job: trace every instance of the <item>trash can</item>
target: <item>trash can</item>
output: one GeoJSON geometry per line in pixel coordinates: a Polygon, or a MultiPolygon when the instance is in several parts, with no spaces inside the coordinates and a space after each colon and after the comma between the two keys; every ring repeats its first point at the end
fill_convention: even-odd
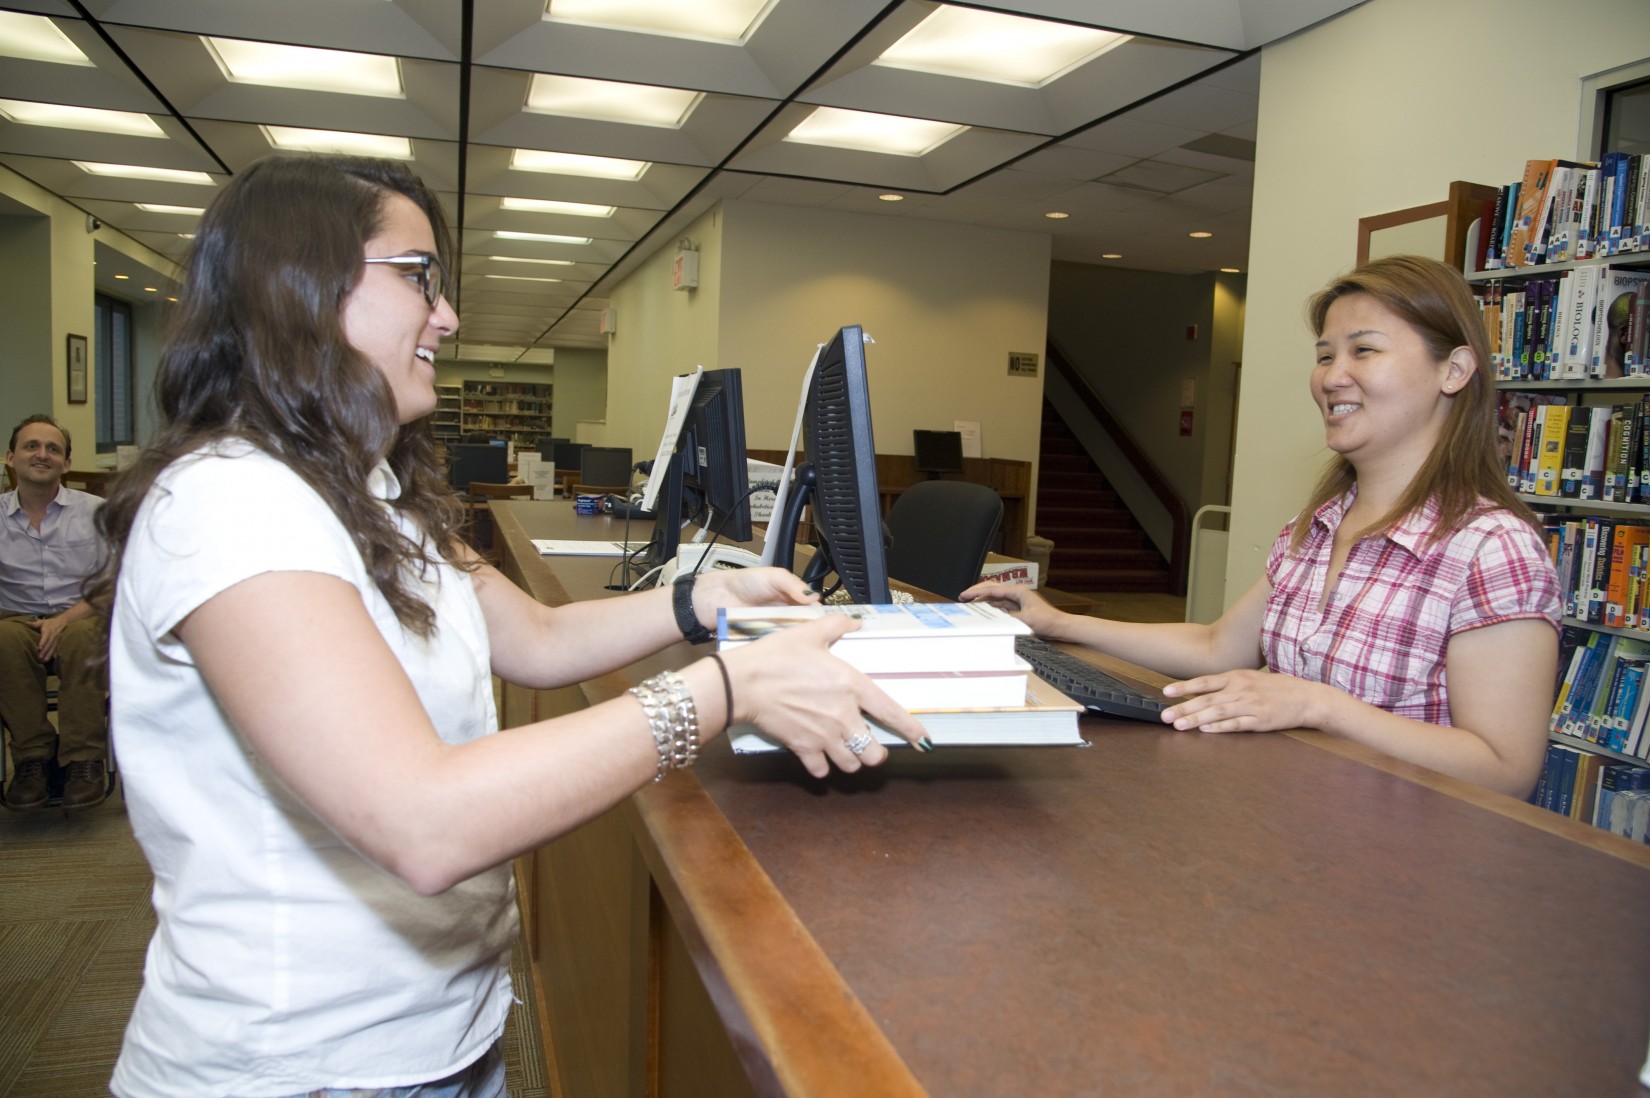
{"type": "Polygon", "coordinates": [[[1034,534],[1026,538],[1026,558],[1038,566],[1038,586],[1046,585],[1048,580],[1054,541],[1034,534]]]}

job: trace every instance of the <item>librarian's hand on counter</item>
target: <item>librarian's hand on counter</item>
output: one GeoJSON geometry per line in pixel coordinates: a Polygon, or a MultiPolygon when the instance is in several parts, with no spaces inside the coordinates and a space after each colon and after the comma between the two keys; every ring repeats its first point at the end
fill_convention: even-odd
{"type": "Polygon", "coordinates": [[[1068,615],[1054,608],[1028,586],[991,583],[979,583],[963,591],[958,598],[961,602],[983,601],[999,607],[1026,624],[1038,635],[1053,638],[1061,637],[1060,621],[1068,615]]]}
{"type": "Polygon", "coordinates": [[[1240,669],[1169,684],[1162,689],[1167,698],[1181,700],[1162,711],[1161,718],[1178,729],[1211,732],[1263,731],[1322,726],[1318,705],[1322,692],[1333,688],[1290,675],[1258,670],[1240,669]]]}
{"type": "Polygon", "coordinates": [[[866,715],[915,745],[926,736],[922,725],[862,673],[829,653],[829,645],[859,624],[842,614],[784,629],[722,655],[731,673],[736,722],[751,722],[795,753],[812,776],[825,777],[832,763],[847,773],[883,762],[887,749],[873,739],[865,745],[866,715]]]}

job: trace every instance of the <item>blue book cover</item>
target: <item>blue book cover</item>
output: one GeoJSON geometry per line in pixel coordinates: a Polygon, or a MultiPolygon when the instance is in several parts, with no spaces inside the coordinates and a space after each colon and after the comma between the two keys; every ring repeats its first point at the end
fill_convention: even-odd
{"type": "Polygon", "coordinates": [[[1558,814],[1568,816],[1571,807],[1574,781],[1581,753],[1578,749],[1563,747],[1564,755],[1561,768],[1557,776],[1555,794],[1552,798],[1553,803],[1550,807],[1558,814]]]}

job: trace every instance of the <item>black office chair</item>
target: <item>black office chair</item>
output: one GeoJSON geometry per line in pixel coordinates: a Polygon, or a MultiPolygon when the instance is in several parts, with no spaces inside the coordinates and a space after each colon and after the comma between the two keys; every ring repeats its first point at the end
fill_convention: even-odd
{"type": "Polygon", "coordinates": [[[952,601],[977,580],[1002,520],[1003,503],[994,490],[986,486],[962,481],[932,480],[915,483],[899,495],[891,507],[886,523],[890,538],[887,559],[889,576],[952,601]]]}

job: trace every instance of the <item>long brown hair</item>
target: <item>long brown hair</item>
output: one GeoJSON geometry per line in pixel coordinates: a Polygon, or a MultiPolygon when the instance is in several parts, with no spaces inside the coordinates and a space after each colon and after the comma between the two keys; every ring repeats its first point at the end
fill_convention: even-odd
{"type": "Polygon", "coordinates": [[[340,157],[274,157],[259,161],[229,182],[202,218],[186,266],[185,280],[161,354],[156,390],[161,427],[134,467],[118,476],[97,521],[111,548],[106,566],[87,587],[94,605],[111,608],[121,560],[139,507],[161,472],[175,460],[212,442],[242,438],[289,467],[323,498],[352,537],[374,582],[406,629],[427,637],[436,629],[434,613],[409,580],[442,558],[453,562],[462,510],[441,476],[426,420],[399,426],[394,398],[384,375],[345,337],[341,316],[343,302],[362,274],[365,244],[381,230],[386,198],[402,194],[426,213],[442,260],[452,256],[451,233],[437,197],[405,166],[397,162],[340,157]],[[386,458],[402,489],[390,506],[414,519],[423,536],[419,542],[405,536],[367,487],[369,471],[386,458]]]}
{"type": "MultiPolygon", "coordinates": [[[[1539,529],[1539,521],[1507,484],[1498,449],[1494,378],[1490,370],[1487,333],[1469,288],[1460,274],[1436,260],[1404,254],[1370,261],[1332,282],[1308,301],[1308,320],[1315,335],[1322,336],[1329,308],[1336,300],[1355,294],[1367,294],[1409,324],[1420,336],[1436,362],[1465,346],[1476,364],[1464,386],[1455,393],[1435,447],[1396,504],[1370,531],[1382,532],[1433,500],[1440,511],[1434,539],[1449,533],[1489,507],[1507,509],[1539,529]]],[[[1311,516],[1327,501],[1344,495],[1356,482],[1356,472],[1346,457],[1334,453],[1292,532],[1291,549],[1298,549],[1309,529],[1311,516]]]]}

